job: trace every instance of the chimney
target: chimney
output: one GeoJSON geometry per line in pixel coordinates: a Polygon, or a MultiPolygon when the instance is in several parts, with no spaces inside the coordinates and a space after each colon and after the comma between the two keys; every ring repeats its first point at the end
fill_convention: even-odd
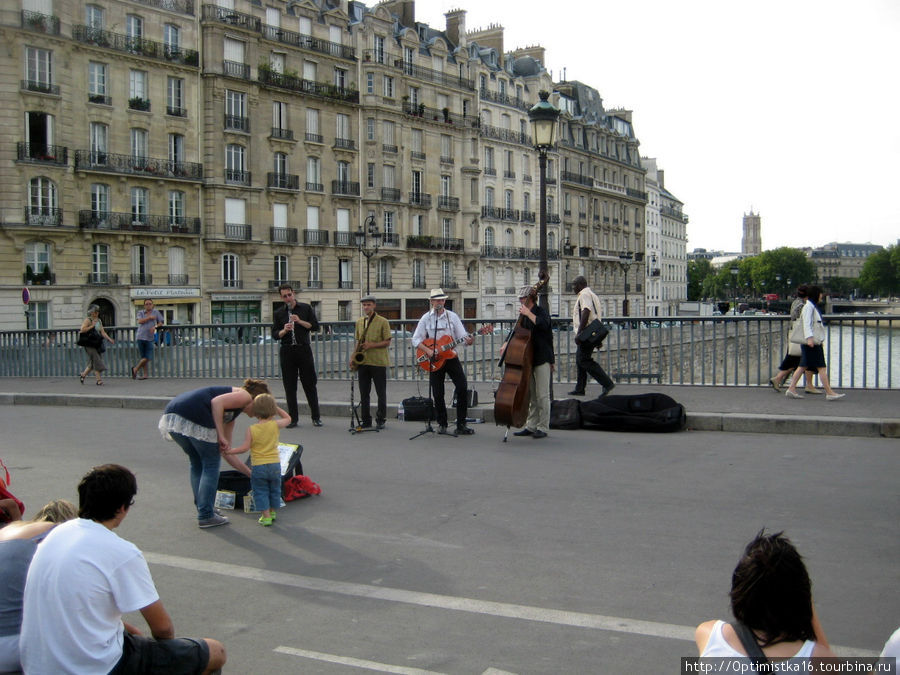
{"type": "Polygon", "coordinates": [[[459,9],[455,9],[445,13],[446,23],[446,33],[451,43],[461,47],[466,47],[466,31],[465,24],[466,10],[459,9]]]}
{"type": "Polygon", "coordinates": [[[414,0],[387,0],[380,5],[391,13],[399,16],[399,23],[403,26],[409,28],[415,28],[415,4],[414,0]]]}

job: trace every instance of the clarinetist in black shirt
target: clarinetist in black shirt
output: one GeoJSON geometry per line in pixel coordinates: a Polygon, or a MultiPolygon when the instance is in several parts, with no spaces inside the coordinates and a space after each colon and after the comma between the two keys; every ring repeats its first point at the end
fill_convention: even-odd
{"type": "Polygon", "coordinates": [[[297,302],[292,286],[283,283],[278,290],[285,305],[275,311],[272,332],[273,338],[281,343],[280,350],[281,371],[288,411],[292,421],[287,428],[296,428],[298,421],[297,383],[298,377],[302,386],[310,409],[313,426],[322,426],[317,391],[317,377],[310,344],[310,332],[318,332],[319,324],[311,305],[297,302]]]}

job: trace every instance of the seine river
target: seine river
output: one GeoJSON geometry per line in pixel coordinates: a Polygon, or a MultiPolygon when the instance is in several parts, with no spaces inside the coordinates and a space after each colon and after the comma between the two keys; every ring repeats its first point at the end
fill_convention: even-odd
{"type": "Polygon", "coordinates": [[[900,328],[895,321],[893,328],[870,325],[866,327],[846,325],[828,327],[828,338],[826,344],[826,360],[831,381],[835,387],[876,388],[900,388],[900,328]]]}

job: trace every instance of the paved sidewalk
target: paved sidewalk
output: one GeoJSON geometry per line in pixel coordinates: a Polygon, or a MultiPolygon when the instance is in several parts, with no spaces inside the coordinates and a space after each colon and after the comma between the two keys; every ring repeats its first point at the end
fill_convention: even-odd
{"type": "MultiPolygon", "coordinates": [[[[687,409],[688,427],[693,430],[879,437],[900,438],[900,390],[845,390],[846,399],[828,403],[823,396],[807,396],[802,400],[789,400],[767,387],[741,387],[665,386],[645,384],[619,384],[615,394],[654,392],[666,393],[687,409]]],[[[60,405],[162,409],[171,398],[184,391],[213,384],[241,384],[237,380],[195,379],[151,379],[138,381],[127,378],[106,378],[103,387],[96,387],[90,378],[81,386],[77,377],[65,378],[0,378],[0,405],[60,405]]],[[[329,418],[344,418],[340,423],[349,423],[350,380],[319,380],[318,389],[323,415],[329,418]]],[[[404,398],[415,395],[428,395],[427,380],[392,380],[388,382],[389,420],[396,417],[398,404],[404,398]]],[[[469,383],[478,393],[480,405],[469,412],[471,418],[493,423],[493,382],[469,383]]],[[[554,384],[554,399],[565,399],[572,384],[554,384]]],[[[309,419],[302,389],[299,393],[302,426],[309,419]]],[[[281,380],[272,380],[271,385],[276,398],[284,398],[281,380]]],[[[599,394],[599,386],[592,384],[588,386],[588,397],[599,394]]],[[[447,402],[452,398],[452,384],[447,380],[447,402]]],[[[353,396],[358,402],[358,391],[353,396]]]]}

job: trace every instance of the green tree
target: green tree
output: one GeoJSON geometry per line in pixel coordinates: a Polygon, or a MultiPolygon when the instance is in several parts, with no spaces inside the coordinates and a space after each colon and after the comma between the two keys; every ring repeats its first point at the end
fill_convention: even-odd
{"type": "Polygon", "coordinates": [[[703,290],[703,285],[705,280],[713,271],[710,261],[706,259],[689,260],[687,267],[687,299],[693,301],[701,300],[702,298],[707,297],[703,290]]]}
{"type": "Polygon", "coordinates": [[[754,283],[759,287],[764,287],[767,292],[775,292],[781,295],[790,295],[798,285],[813,283],[816,277],[815,265],[810,261],[805,252],[799,249],[788,247],[781,248],[765,251],[754,259],[753,266],[753,273],[754,283]]]}
{"type": "Polygon", "coordinates": [[[867,258],[861,271],[859,281],[864,292],[874,295],[883,296],[890,296],[900,294],[900,246],[895,245],[874,253],[867,258]]]}

